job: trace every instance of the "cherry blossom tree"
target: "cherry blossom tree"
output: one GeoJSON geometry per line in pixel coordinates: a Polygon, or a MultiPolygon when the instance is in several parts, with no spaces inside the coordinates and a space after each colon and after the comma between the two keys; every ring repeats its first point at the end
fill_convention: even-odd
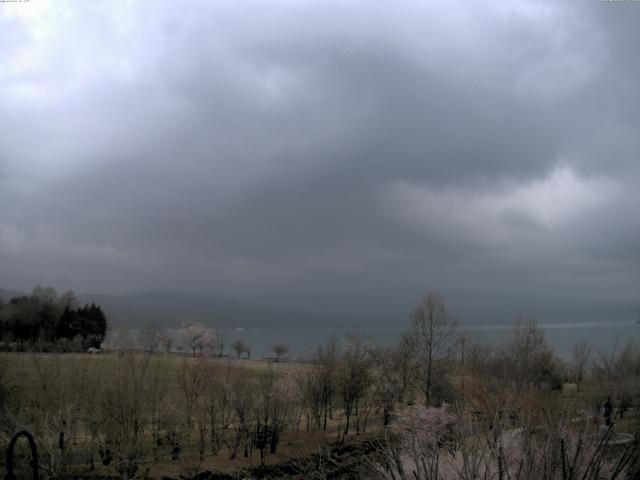
{"type": "Polygon", "coordinates": [[[192,355],[195,356],[197,352],[201,354],[206,350],[210,351],[214,349],[216,341],[216,331],[207,327],[200,323],[194,322],[186,322],[178,332],[182,344],[187,348],[192,349],[192,355]]]}

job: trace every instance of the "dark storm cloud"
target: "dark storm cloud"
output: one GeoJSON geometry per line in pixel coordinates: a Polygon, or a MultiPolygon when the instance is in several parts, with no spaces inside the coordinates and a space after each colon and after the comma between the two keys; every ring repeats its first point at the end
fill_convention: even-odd
{"type": "Polygon", "coordinates": [[[439,288],[455,300],[461,314],[471,316],[489,299],[511,294],[527,308],[542,298],[600,299],[632,303],[638,288],[640,226],[636,222],[639,141],[637,26],[640,7],[597,2],[582,5],[538,2],[502,2],[472,6],[409,3],[367,4],[359,2],[228,2],[85,4],[33,2],[0,9],[2,48],[0,111],[4,134],[0,140],[0,280],[5,287],[24,288],[39,282],[84,291],[122,291],[166,288],[223,294],[256,301],[286,304],[366,315],[403,315],[425,290],[439,288]]]}

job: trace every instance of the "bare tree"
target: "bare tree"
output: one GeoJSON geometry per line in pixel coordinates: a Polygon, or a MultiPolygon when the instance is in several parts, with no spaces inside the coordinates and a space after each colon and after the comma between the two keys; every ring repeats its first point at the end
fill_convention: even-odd
{"type": "Polygon", "coordinates": [[[233,427],[235,431],[235,437],[230,446],[231,454],[229,459],[235,459],[241,446],[244,446],[244,456],[248,458],[249,454],[250,438],[253,427],[251,415],[254,410],[254,405],[256,401],[256,386],[254,381],[246,376],[241,376],[235,375],[230,377],[227,386],[229,402],[233,409],[234,415],[233,427]]]}
{"type": "Polygon", "coordinates": [[[544,333],[538,326],[536,321],[532,318],[523,326],[519,325],[515,328],[512,341],[508,348],[506,361],[511,373],[511,377],[516,386],[520,388],[540,387],[545,382],[551,382],[555,369],[553,353],[546,341],[544,333]]]}
{"type": "Polygon", "coordinates": [[[331,338],[325,345],[318,348],[318,352],[314,360],[314,368],[303,370],[299,378],[300,389],[303,393],[304,408],[306,416],[307,430],[311,428],[326,430],[328,419],[332,418],[332,408],[333,398],[337,392],[338,364],[337,342],[336,338],[331,338]]]}
{"type": "Polygon", "coordinates": [[[275,357],[275,361],[277,362],[279,361],[281,357],[285,356],[288,352],[288,346],[284,344],[274,344],[272,347],[272,352],[274,353],[275,357]]]}
{"type": "Polygon", "coordinates": [[[63,311],[65,308],[72,309],[76,309],[80,306],[74,293],[72,290],[68,290],[61,294],[58,301],[60,305],[60,309],[63,311]]]}
{"type": "Polygon", "coordinates": [[[258,386],[259,392],[254,405],[254,427],[253,436],[256,441],[255,443],[260,452],[261,463],[263,464],[267,451],[275,453],[293,405],[300,401],[301,393],[295,378],[290,374],[279,376],[274,370],[270,370],[259,378],[258,386]]]}
{"type": "Polygon", "coordinates": [[[130,329],[127,327],[119,327],[109,331],[106,339],[102,346],[108,350],[115,350],[121,355],[134,349],[135,344],[130,329]]]}
{"type": "Polygon", "coordinates": [[[403,356],[398,355],[398,347],[381,347],[376,349],[372,352],[373,358],[372,367],[373,373],[372,377],[376,399],[382,409],[384,427],[389,424],[394,407],[396,403],[404,394],[405,387],[404,385],[403,356]]]}
{"type": "Polygon", "coordinates": [[[414,385],[418,377],[419,370],[415,353],[415,346],[410,336],[405,334],[401,336],[400,340],[393,350],[392,361],[399,380],[398,389],[398,401],[401,402],[412,400],[411,390],[412,385],[414,385]]]}
{"type": "Polygon", "coordinates": [[[149,355],[137,355],[129,351],[116,360],[101,399],[101,404],[98,412],[97,435],[93,438],[98,445],[102,460],[105,465],[113,463],[120,479],[130,480],[141,474],[145,476],[152,460],[146,454],[148,447],[144,437],[147,424],[147,415],[145,408],[152,383],[149,355]]]}
{"type": "Polygon", "coordinates": [[[574,346],[572,354],[572,375],[574,380],[579,388],[585,377],[587,363],[591,353],[591,348],[587,341],[582,340],[574,346]]]}
{"type": "Polygon", "coordinates": [[[238,360],[239,359],[240,359],[242,355],[246,353],[248,356],[249,352],[249,348],[245,343],[240,340],[237,340],[231,344],[231,347],[236,354],[238,360]]]}
{"type": "Polygon", "coordinates": [[[229,430],[232,424],[233,407],[231,404],[229,389],[230,379],[234,373],[228,363],[224,369],[219,362],[209,362],[207,366],[205,385],[203,395],[205,407],[205,419],[208,423],[208,430],[211,453],[215,455],[220,449],[226,439],[225,437],[229,430]]]}
{"type": "Polygon", "coordinates": [[[324,415],[322,430],[326,431],[328,418],[332,420],[333,398],[337,389],[338,352],[337,347],[337,339],[331,338],[324,347],[320,347],[318,351],[318,362],[321,367],[319,378],[319,385],[321,388],[322,412],[324,415]]]}
{"type": "Polygon", "coordinates": [[[34,354],[32,359],[37,375],[36,389],[34,393],[31,407],[33,410],[29,417],[27,428],[37,436],[39,445],[42,451],[41,458],[42,466],[53,479],[64,475],[68,466],[69,454],[69,446],[72,435],[72,428],[75,424],[74,418],[78,405],[76,393],[68,387],[59,355],[57,355],[52,359],[44,359],[34,354]]]}
{"type": "Polygon", "coordinates": [[[143,327],[139,333],[138,338],[138,345],[145,353],[152,354],[157,350],[160,343],[160,335],[158,330],[156,326],[152,324],[148,324],[143,327]]]}
{"type": "Polygon", "coordinates": [[[16,431],[16,417],[15,413],[23,402],[19,401],[24,397],[21,391],[21,384],[9,377],[13,366],[13,361],[11,357],[4,355],[0,355],[0,449],[6,450],[6,440],[16,431]]]}
{"type": "Polygon", "coordinates": [[[170,353],[174,343],[174,339],[170,332],[165,331],[165,332],[159,335],[158,341],[160,346],[165,353],[170,353]]]}
{"type": "Polygon", "coordinates": [[[186,419],[186,425],[190,431],[195,409],[200,397],[203,393],[205,384],[207,377],[207,369],[204,357],[192,361],[184,360],[178,372],[178,381],[183,394],[185,419],[186,419]]]}
{"type": "Polygon", "coordinates": [[[356,424],[356,432],[360,433],[360,409],[362,400],[371,383],[371,345],[363,343],[360,339],[354,337],[346,338],[345,349],[338,375],[338,386],[342,397],[343,409],[346,420],[344,435],[348,435],[351,424],[351,419],[355,416],[356,424]]]}
{"type": "Polygon", "coordinates": [[[618,407],[618,412],[622,418],[631,404],[637,401],[640,390],[640,349],[632,339],[618,354],[617,344],[609,355],[599,352],[599,358],[594,361],[592,372],[596,396],[596,401],[600,403],[605,398],[609,397],[614,405],[618,407]]]}
{"type": "Polygon", "coordinates": [[[224,355],[224,351],[226,344],[226,339],[224,335],[221,331],[218,331],[216,337],[216,343],[215,347],[216,353],[219,357],[223,357],[224,355]]]}
{"type": "Polygon", "coordinates": [[[464,409],[432,408],[416,405],[405,410],[390,428],[380,446],[379,453],[373,461],[365,460],[371,467],[365,477],[377,480],[426,480],[430,479],[453,480],[497,479],[546,480],[637,478],[640,455],[640,444],[631,441],[621,445],[613,441],[613,428],[603,435],[587,416],[576,416],[555,405],[554,411],[546,407],[535,427],[520,421],[510,426],[497,417],[488,430],[478,416],[469,416],[464,409]],[[468,441],[471,437],[480,441],[468,441]]]}
{"type": "MultiPolygon", "coordinates": [[[[153,450],[154,460],[157,460],[163,446],[163,440],[166,435],[168,425],[176,422],[175,407],[174,403],[170,397],[169,381],[173,379],[173,373],[169,374],[166,363],[167,359],[161,358],[154,362],[150,366],[150,379],[148,391],[146,398],[145,410],[148,414],[147,419],[149,428],[153,442],[153,450]]],[[[169,446],[164,446],[165,451],[169,446]]]]}
{"type": "Polygon", "coordinates": [[[410,337],[413,343],[416,354],[424,369],[423,378],[423,390],[427,407],[431,404],[434,372],[434,359],[443,356],[448,356],[452,345],[455,325],[452,321],[446,309],[443,296],[435,291],[426,295],[421,302],[415,309],[410,317],[411,323],[410,337]]]}

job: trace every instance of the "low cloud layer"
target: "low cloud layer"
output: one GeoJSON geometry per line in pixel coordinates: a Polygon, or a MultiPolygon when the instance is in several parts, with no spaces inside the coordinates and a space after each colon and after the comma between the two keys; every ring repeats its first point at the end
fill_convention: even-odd
{"type": "Polygon", "coordinates": [[[639,6],[636,2],[497,2],[473,4],[295,0],[207,2],[84,2],[35,0],[0,6],[0,287],[28,289],[38,283],[85,292],[119,293],[157,289],[199,292],[307,309],[360,320],[400,322],[424,292],[439,289],[463,321],[506,321],[530,312],[549,319],[582,314],[564,305],[634,305],[640,286],[640,224],[638,219],[640,167],[639,6]]]}

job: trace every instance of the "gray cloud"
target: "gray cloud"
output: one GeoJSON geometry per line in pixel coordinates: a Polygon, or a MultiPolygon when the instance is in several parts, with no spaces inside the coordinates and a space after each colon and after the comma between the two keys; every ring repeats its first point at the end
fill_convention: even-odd
{"type": "Polygon", "coordinates": [[[539,305],[601,301],[627,305],[637,302],[640,228],[636,220],[639,140],[637,26],[640,10],[633,2],[581,4],[528,1],[458,6],[422,3],[282,2],[149,2],[121,3],[34,2],[1,6],[0,118],[4,131],[0,143],[0,286],[25,289],[39,282],[80,291],[126,292],[163,288],[212,293],[260,302],[316,309],[351,318],[400,321],[424,291],[439,288],[465,322],[480,319],[510,320],[516,312],[536,311],[551,318],[579,313],[539,305]]]}

